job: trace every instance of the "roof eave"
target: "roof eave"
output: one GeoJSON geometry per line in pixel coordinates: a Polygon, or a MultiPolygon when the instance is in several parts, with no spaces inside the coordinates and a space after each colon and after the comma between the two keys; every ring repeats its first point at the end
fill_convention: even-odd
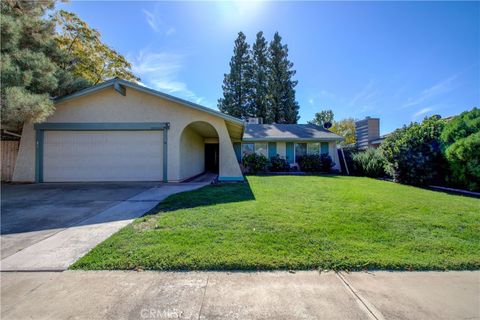
{"type": "Polygon", "coordinates": [[[265,138],[245,138],[244,136],[243,141],[248,142],[254,142],[258,141],[265,142],[269,141],[276,142],[289,142],[320,141],[328,142],[333,141],[342,141],[345,139],[341,137],[336,137],[314,138],[283,138],[279,137],[265,138]]]}
{"type": "Polygon", "coordinates": [[[214,110],[209,108],[183,99],[172,96],[168,94],[151,89],[126,80],[114,78],[97,85],[81,90],[77,92],[60,98],[54,99],[54,101],[56,104],[93,93],[104,89],[112,86],[115,87],[119,85],[127,87],[162,98],[167,100],[185,105],[197,110],[209,113],[209,114],[223,118],[224,120],[232,122],[240,125],[244,127],[245,125],[244,120],[236,118],[214,110]]]}

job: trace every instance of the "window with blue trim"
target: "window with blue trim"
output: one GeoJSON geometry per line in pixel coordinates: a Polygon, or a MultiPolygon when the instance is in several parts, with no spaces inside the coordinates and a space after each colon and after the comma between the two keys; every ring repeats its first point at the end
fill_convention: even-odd
{"type": "Polygon", "coordinates": [[[255,152],[254,148],[254,144],[252,143],[243,143],[242,146],[242,157],[246,155],[253,154],[255,152]]]}
{"type": "Polygon", "coordinates": [[[320,153],[320,144],[318,143],[308,143],[307,146],[307,154],[310,155],[319,155],[320,153]]]}

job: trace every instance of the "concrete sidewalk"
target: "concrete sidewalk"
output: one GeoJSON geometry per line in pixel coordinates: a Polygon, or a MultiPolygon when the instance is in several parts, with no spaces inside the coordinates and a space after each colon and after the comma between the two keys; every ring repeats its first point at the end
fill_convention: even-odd
{"type": "Polygon", "coordinates": [[[409,319],[480,319],[479,299],[480,295],[480,272],[376,272],[370,273],[298,272],[293,274],[286,272],[254,272],[250,273],[234,272],[136,272],[110,271],[93,272],[68,271],[59,273],[45,272],[1,272],[1,319],[8,319],[183,319],[409,319]]]}
{"type": "MultiPolygon", "coordinates": [[[[84,255],[99,243],[105,240],[111,235],[130,223],[136,218],[141,216],[153,208],[161,201],[173,194],[193,190],[205,186],[208,182],[200,183],[166,184],[150,187],[146,190],[128,198],[123,201],[111,202],[115,205],[106,208],[102,207],[95,212],[97,206],[93,206],[88,202],[76,200],[74,204],[79,207],[93,207],[93,213],[83,219],[77,220],[56,229],[50,230],[40,238],[35,237],[35,232],[31,232],[8,235],[2,235],[1,240],[24,244],[29,237],[34,238],[25,247],[1,260],[0,267],[1,271],[57,271],[66,270],[71,264],[84,255]]],[[[68,214],[75,210],[70,207],[64,208],[51,208],[50,215],[54,217],[68,214]]],[[[81,198],[81,195],[69,195],[75,199],[81,198]]],[[[54,204],[56,200],[48,200],[54,204]]],[[[18,211],[24,210],[22,206],[18,211]]],[[[36,201],[30,201],[34,205],[36,201]]],[[[107,183],[105,188],[109,188],[107,183]]],[[[138,190],[133,187],[133,191],[138,190]]],[[[37,211],[42,211],[36,207],[37,211]]]]}

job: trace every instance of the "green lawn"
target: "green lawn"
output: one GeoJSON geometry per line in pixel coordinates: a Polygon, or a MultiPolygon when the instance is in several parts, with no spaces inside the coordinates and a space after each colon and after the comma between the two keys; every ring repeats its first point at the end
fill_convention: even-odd
{"type": "Polygon", "coordinates": [[[281,269],[314,269],[318,268],[355,270],[372,269],[433,270],[458,269],[480,269],[480,200],[421,189],[367,178],[336,176],[250,176],[246,184],[225,184],[205,187],[195,191],[175,195],[158,205],[153,214],[140,218],[99,245],[73,265],[72,269],[131,269],[135,268],[165,270],[258,270],[281,269]]]}

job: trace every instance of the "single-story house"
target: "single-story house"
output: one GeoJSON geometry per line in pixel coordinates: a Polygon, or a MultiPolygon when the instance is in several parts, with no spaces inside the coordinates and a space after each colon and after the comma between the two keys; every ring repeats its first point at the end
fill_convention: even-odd
{"type": "Polygon", "coordinates": [[[343,138],[322,128],[309,125],[248,125],[242,120],[202,106],[120,79],[114,79],[55,100],[56,111],[43,123],[26,123],[23,128],[18,155],[12,181],[21,182],[75,182],[98,181],[153,181],[176,182],[183,181],[206,171],[216,171],[220,181],[242,181],[243,177],[239,163],[242,152],[252,151],[267,155],[278,154],[287,158],[293,163],[295,158],[304,153],[328,152],[337,164],[336,142],[343,138]]]}
{"type": "Polygon", "coordinates": [[[233,143],[237,157],[240,160],[243,155],[255,152],[259,154],[262,154],[268,158],[278,155],[286,160],[292,166],[296,165],[299,157],[312,154],[327,154],[331,156],[335,164],[334,169],[340,170],[336,143],[344,139],[340,136],[333,133],[328,130],[313,124],[247,124],[243,136],[241,143],[233,143]]]}

